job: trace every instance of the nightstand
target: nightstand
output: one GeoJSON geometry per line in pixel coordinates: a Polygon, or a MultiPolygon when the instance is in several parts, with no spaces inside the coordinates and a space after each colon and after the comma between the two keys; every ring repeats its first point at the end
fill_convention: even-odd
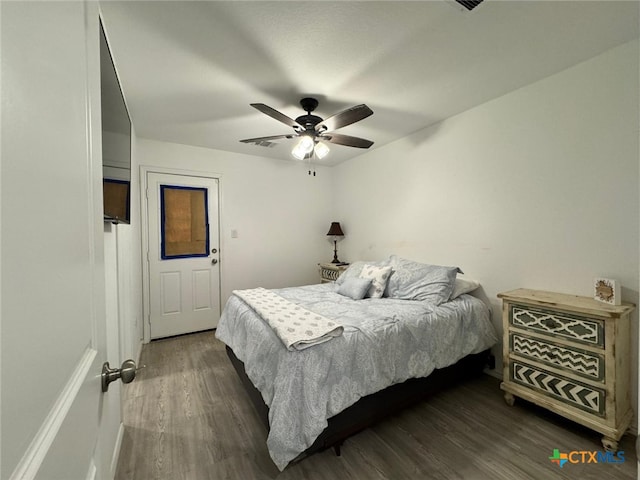
{"type": "Polygon", "coordinates": [[[337,264],[333,263],[319,263],[318,266],[322,284],[323,283],[334,282],[340,275],[343,272],[348,268],[349,264],[347,263],[341,263],[337,264]]]}
{"type": "Polygon", "coordinates": [[[619,440],[629,426],[632,416],[630,397],[630,314],[636,305],[628,303],[618,306],[609,305],[587,297],[524,289],[497,294],[503,300],[503,355],[504,375],[501,387],[505,392],[505,400],[511,406],[517,396],[583,425],[602,434],[602,444],[607,451],[616,451],[619,440]]]}

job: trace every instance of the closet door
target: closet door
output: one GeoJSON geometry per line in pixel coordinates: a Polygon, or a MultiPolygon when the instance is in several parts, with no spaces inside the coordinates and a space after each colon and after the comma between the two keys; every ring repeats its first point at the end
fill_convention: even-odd
{"type": "Polygon", "coordinates": [[[148,238],[150,321],[151,338],[158,338],[216,328],[220,314],[220,264],[218,216],[218,180],[214,178],[147,172],[147,208],[149,220],[148,238]]]}

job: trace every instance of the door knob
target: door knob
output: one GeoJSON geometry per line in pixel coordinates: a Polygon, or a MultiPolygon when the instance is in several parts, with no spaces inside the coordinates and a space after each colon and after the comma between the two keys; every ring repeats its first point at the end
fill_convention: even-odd
{"type": "Polygon", "coordinates": [[[211,263],[214,265],[218,263],[218,260],[214,258],[211,263]]]}
{"type": "MultiPolygon", "coordinates": [[[[105,362],[103,365],[101,377],[102,385],[102,392],[107,392],[110,383],[119,379],[126,384],[131,382],[136,378],[136,373],[139,369],[137,368],[135,363],[131,358],[123,362],[120,368],[110,368],[109,362],[105,362]]],[[[144,369],[144,366],[140,367],[144,369]]]]}

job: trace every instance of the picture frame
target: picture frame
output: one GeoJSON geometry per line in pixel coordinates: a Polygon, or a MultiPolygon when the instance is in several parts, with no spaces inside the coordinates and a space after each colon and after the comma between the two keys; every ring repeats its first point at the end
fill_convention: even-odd
{"type": "Polygon", "coordinates": [[[103,213],[104,221],[116,224],[121,223],[129,224],[131,216],[130,210],[131,200],[130,202],[131,189],[130,182],[126,180],[122,180],[109,178],[103,178],[103,213]]]}
{"type": "Polygon", "coordinates": [[[618,280],[599,277],[594,278],[594,299],[598,301],[612,305],[621,305],[622,301],[621,299],[620,286],[618,280]]]}

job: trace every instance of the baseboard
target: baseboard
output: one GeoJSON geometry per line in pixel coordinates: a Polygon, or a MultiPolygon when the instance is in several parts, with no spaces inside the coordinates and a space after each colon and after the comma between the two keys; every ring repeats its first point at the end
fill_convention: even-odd
{"type": "Polygon", "coordinates": [[[144,343],[143,339],[138,339],[137,349],[135,353],[135,357],[136,365],[141,366],[140,363],[141,356],[142,350],[144,343]]]}
{"type": "Polygon", "coordinates": [[[498,369],[486,369],[485,368],[484,373],[495,378],[502,380],[502,372],[497,370],[498,369]]]}
{"type": "Polygon", "coordinates": [[[115,478],[116,471],[117,469],[120,451],[123,438],[124,434],[124,424],[121,422],[119,426],[118,432],[115,444],[110,466],[110,478],[115,478]]]}

